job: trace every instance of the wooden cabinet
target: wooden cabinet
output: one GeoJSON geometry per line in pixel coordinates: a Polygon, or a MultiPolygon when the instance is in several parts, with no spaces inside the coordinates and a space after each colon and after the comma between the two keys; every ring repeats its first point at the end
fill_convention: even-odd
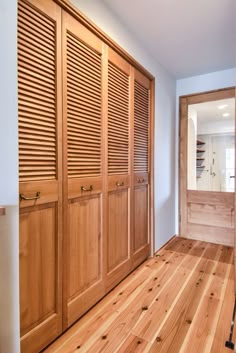
{"type": "Polygon", "coordinates": [[[20,194],[20,300],[21,322],[21,353],[39,352],[80,317],[150,254],[150,242],[152,230],[152,138],[153,134],[152,115],[153,95],[152,90],[153,78],[139,65],[71,6],[60,0],[20,0],[18,16],[18,70],[19,92],[19,152],[20,194]]]}
{"type": "Polygon", "coordinates": [[[19,242],[20,270],[20,308],[21,330],[21,352],[37,352],[55,338],[62,332],[62,293],[61,289],[62,279],[61,257],[62,241],[62,176],[61,115],[61,85],[58,79],[60,77],[61,59],[60,45],[61,39],[61,8],[53,2],[33,0],[29,2],[20,0],[18,11],[18,72],[19,122],[19,178],[20,200],[20,238],[19,242]]]}

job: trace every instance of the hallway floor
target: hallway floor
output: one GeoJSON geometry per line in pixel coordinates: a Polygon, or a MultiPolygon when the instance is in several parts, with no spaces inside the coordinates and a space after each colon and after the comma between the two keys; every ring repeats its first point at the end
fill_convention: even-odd
{"type": "Polygon", "coordinates": [[[228,338],[234,301],[233,260],[233,249],[229,247],[176,237],[152,258],[144,263],[130,275],[47,349],[44,353],[79,353],[83,352],[104,353],[126,353],[143,352],[180,353],[228,353],[233,351],[224,347],[225,342],[228,338]]]}

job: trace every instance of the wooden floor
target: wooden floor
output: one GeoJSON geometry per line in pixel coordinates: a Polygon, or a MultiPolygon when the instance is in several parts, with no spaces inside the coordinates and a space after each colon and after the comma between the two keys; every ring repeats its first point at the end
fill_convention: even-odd
{"type": "Polygon", "coordinates": [[[150,259],[143,264],[110,293],[60,338],[44,352],[70,353],[74,352],[113,353],[153,352],[170,353],[228,353],[233,351],[223,347],[228,337],[234,301],[233,260],[233,250],[229,247],[181,238],[175,238],[150,259]]]}

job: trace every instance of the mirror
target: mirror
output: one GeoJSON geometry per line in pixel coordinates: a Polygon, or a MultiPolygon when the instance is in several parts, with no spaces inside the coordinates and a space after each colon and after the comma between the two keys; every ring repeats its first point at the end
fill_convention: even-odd
{"type": "Polygon", "coordinates": [[[221,100],[201,103],[189,105],[188,110],[188,190],[195,190],[229,192],[234,192],[235,174],[235,98],[221,100]]]}

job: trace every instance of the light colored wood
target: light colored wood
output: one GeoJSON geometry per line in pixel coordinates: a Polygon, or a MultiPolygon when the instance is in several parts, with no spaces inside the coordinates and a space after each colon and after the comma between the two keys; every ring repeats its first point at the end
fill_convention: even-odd
{"type": "Polygon", "coordinates": [[[233,249],[225,246],[176,237],[152,258],[147,261],[120,284],[77,323],[53,344],[44,353],[85,352],[102,352],[106,353],[115,352],[160,352],[164,353],[195,352],[220,352],[225,353],[229,350],[223,347],[228,336],[227,322],[230,322],[234,302],[232,277],[233,265],[233,249]]]}
{"type": "Polygon", "coordinates": [[[65,170],[64,177],[67,183],[64,189],[65,228],[64,233],[65,254],[66,268],[64,272],[64,300],[67,304],[64,308],[64,328],[68,327],[82,315],[104,295],[103,256],[103,191],[104,185],[102,181],[103,174],[102,155],[102,64],[104,47],[102,41],[80,23],[67,13],[63,12],[63,52],[67,53],[63,63],[63,75],[64,89],[63,93],[64,107],[64,128],[67,132],[64,136],[65,145],[64,150],[64,166],[65,170]]]}
{"type": "Polygon", "coordinates": [[[101,270],[102,271],[102,241],[101,216],[101,195],[97,195],[72,200],[68,207],[69,235],[70,235],[69,244],[69,256],[68,287],[68,326],[72,323],[86,311],[90,307],[99,300],[104,293],[101,270]]]}
{"type": "Polygon", "coordinates": [[[208,91],[185,96],[180,97],[182,100],[182,97],[185,99],[186,97],[187,99],[189,104],[194,104],[201,103],[205,101],[213,101],[217,100],[226,99],[230,98],[235,97],[235,87],[228,87],[230,88],[225,88],[212,91],[208,91]]]}
{"type": "Polygon", "coordinates": [[[26,208],[21,211],[20,216],[20,265],[20,280],[21,296],[20,300],[21,314],[21,336],[23,336],[31,330],[41,324],[46,318],[51,316],[51,313],[56,313],[56,295],[55,278],[56,264],[55,260],[56,238],[55,236],[56,232],[56,208],[54,204],[35,207],[33,211],[26,208]]]}
{"type": "Polygon", "coordinates": [[[150,93],[151,83],[148,77],[144,76],[140,71],[134,69],[134,86],[133,107],[134,111],[133,122],[133,173],[134,187],[133,195],[134,203],[133,210],[134,214],[133,221],[133,228],[132,259],[134,267],[141,263],[146,258],[150,255],[150,246],[151,224],[150,212],[151,208],[149,172],[153,165],[151,167],[151,126],[152,122],[151,109],[151,98],[150,93]]]}
{"type": "Polygon", "coordinates": [[[122,70],[128,77],[130,74],[130,66],[129,62],[125,60],[115,51],[109,47],[108,48],[108,56],[109,60],[113,63],[116,63],[117,66],[122,69],[122,70]]]}
{"type": "Polygon", "coordinates": [[[135,186],[141,186],[139,185],[149,184],[149,178],[148,173],[142,173],[138,174],[135,174],[134,177],[134,182],[135,186]]]}
{"type": "Polygon", "coordinates": [[[130,176],[128,175],[111,175],[113,176],[108,176],[108,189],[109,191],[116,190],[126,189],[130,184],[130,176]]]}
{"type": "Polygon", "coordinates": [[[119,55],[109,48],[108,50],[107,104],[107,170],[108,176],[107,180],[108,184],[107,205],[107,273],[105,279],[106,290],[109,290],[126,276],[131,270],[131,208],[131,181],[130,177],[131,143],[131,112],[130,103],[132,86],[131,81],[131,65],[119,55]]]}
{"type": "Polygon", "coordinates": [[[62,332],[62,269],[61,265],[62,257],[62,170],[61,163],[62,157],[61,138],[62,134],[61,83],[58,79],[61,75],[61,9],[57,4],[51,1],[46,2],[38,0],[20,0],[19,4],[18,21],[18,68],[19,90],[19,190],[24,197],[35,197],[37,192],[40,192],[40,198],[32,201],[20,199],[20,247],[19,251],[20,259],[20,315],[21,337],[21,352],[38,352],[62,332]]]}
{"type": "MultiPolygon", "coordinates": [[[[218,90],[180,97],[180,125],[179,148],[179,191],[180,195],[179,202],[179,233],[184,236],[196,239],[203,240],[233,246],[233,241],[235,229],[235,193],[225,192],[200,191],[187,189],[187,155],[188,105],[193,104],[235,97],[235,88],[228,88],[226,89],[218,90]]],[[[198,141],[199,145],[202,142],[198,141]]]]}
{"type": "Polygon", "coordinates": [[[148,227],[148,186],[144,185],[146,186],[135,187],[134,194],[134,231],[135,235],[134,240],[134,252],[136,252],[141,248],[149,244],[148,227]]]}
{"type": "MultiPolygon", "coordinates": [[[[22,254],[20,260],[24,270],[21,294],[29,284],[26,280],[36,268],[40,281],[31,286],[37,305],[23,293],[22,298],[22,352],[37,352],[80,317],[149,255],[150,233],[153,237],[153,138],[154,104],[154,79],[147,71],[112,41],[64,1],[21,0],[19,5],[18,55],[19,59],[18,82],[19,102],[20,190],[21,196],[20,203],[22,238],[22,254]],[[136,225],[137,234],[136,245],[134,237],[135,199],[147,202],[147,209],[142,209],[140,202],[136,212],[143,220],[140,230],[136,225]],[[41,260],[37,254],[35,264],[31,253],[38,252],[35,247],[48,247],[46,258],[41,260]],[[39,274],[53,263],[45,278],[39,274]],[[134,142],[134,109],[136,109],[136,129],[134,142]],[[140,190],[139,196],[135,198],[135,182],[140,190]],[[143,227],[148,229],[148,234],[140,233],[143,227]],[[44,240],[45,226],[48,232],[48,238],[44,240]],[[136,145],[135,166],[134,161],[134,145],[136,145]],[[29,236],[34,232],[36,226],[35,238],[29,236]],[[149,240],[143,245],[146,234],[149,240]],[[23,197],[35,199],[24,201],[23,197]],[[47,286],[50,292],[45,294],[47,286]],[[134,174],[135,167],[139,173],[134,174]],[[42,294],[43,302],[39,304],[42,294]]],[[[127,341],[127,347],[131,347],[135,338],[127,341]]]]}
{"type": "Polygon", "coordinates": [[[102,177],[93,177],[86,179],[82,178],[78,179],[74,178],[68,180],[68,198],[71,199],[79,197],[82,197],[90,195],[91,196],[95,194],[101,193],[103,189],[102,182],[102,177]],[[85,188],[88,191],[84,191],[85,188]]]}
{"type": "Polygon", "coordinates": [[[108,133],[108,174],[113,175],[122,174],[127,175],[130,171],[130,165],[129,161],[130,151],[129,125],[130,113],[130,64],[113,51],[109,49],[108,54],[108,133]]]}
{"type": "Polygon", "coordinates": [[[6,214],[6,208],[1,206],[0,207],[0,216],[2,216],[6,214]]]}
{"type": "Polygon", "coordinates": [[[108,214],[109,223],[108,232],[109,236],[108,243],[108,254],[109,252],[108,261],[108,271],[110,272],[118,266],[129,258],[129,196],[127,190],[121,190],[123,191],[110,192],[108,200],[109,208],[109,216],[108,214]]]}
{"type": "Polygon", "coordinates": [[[188,224],[187,229],[187,231],[188,237],[193,239],[200,240],[204,241],[207,238],[209,242],[220,244],[224,243],[224,245],[229,246],[233,246],[234,242],[234,229],[230,228],[219,227],[215,227],[198,224],[190,224],[190,227],[188,224]],[[224,238],[222,239],[222,233],[224,238]],[[206,235],[207,232],[207,237],[206,235]]]}

